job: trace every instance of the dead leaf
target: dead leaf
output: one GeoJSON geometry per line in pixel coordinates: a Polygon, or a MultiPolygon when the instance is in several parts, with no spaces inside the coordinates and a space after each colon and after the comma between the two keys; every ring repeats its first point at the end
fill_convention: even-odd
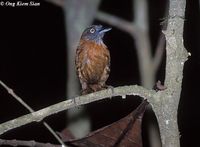
{"type": "MultiPolygon", "coordinates": [[[[90,133],[89,135],[83,138],[79,139],[72,139],[72,135],[63,135],[63,133],[59,133],[68,146],[87,147],[142,147],[142,137],[141,130],[142,118],[145,111],[146,107],[148,104],[147,100],[144,100],[137,108],[137,109],[132,112],[127,116],[118,121],[113,123],[114,124],[109,125],[90,133]]],[[[65,133],[69,134],[69,131],[65,129],[65,133]]]]}

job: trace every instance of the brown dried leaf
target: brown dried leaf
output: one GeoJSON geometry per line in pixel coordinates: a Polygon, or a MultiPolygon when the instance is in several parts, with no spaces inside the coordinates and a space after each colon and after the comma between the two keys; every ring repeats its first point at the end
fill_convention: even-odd
{"type": "Polygon", "coordinates": [[[66,128],[61,131],[63,132],[56,132],[60,137],[61,138],[63,142],[68,141],[74,139],[75,139],[75,138],[68,128],[66,128]]]}
{"type": "Polygon", "coordinates": [[[67,137],[62,139],[66,140],[67,139],[69,140],[65,143],[70,146],[87,147],[118,147],[116,146],[123,147],[142,147],[142,143],[141,128],[142,118],[145,111],[146,107],[148,104],[147,100],[144,100],[137,108],[137,109],[132,112],[127,116],[116,122],[112,124],[97,130],[91,133],[87,136],[83,138],[79,139],[69,139],[71,137],[65,136],[67,137]]]}

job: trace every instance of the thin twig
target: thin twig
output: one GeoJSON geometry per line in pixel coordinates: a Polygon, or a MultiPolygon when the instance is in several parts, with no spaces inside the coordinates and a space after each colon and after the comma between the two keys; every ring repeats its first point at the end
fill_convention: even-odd
{"type": "Polygon", "coordinates": [[[17,147],[15,146],[20,146],[35,147],[62,147],[61,145],[57,145],[48,143],[43,143],[37,142],[33,140],[28,141],[22,140],[15,140],[17,139],[10,140],[0,139],[0,146],[7,145],[17,147]]]}
{"type": "Polygon", "coordinates": [[[3,89],[6,89],[8,93],[12,96],[20,103],[27,109],[31,112],[34,112],[34,110],[28,105],[15,93],[14,92],[11,88],[7,86],[4,82],[0,80],[0,85],[3,85],[1,86],[5,88],[3,89]]]}
{"type": "MultiPolygon", "coordinates": [[[[1,84],[3,88],[4,87],[10,95],[11,95],[21,104],[32,113],[35,111],[27,104],[21,99],[23,98],[21,98],[9,87],[3,82],[0,80],[0,86],[1,84]]],[[[65,145],[64,143],[59,137],[53,129],[45,122],[43,122],[43,124],[57,140],[60,144],[65,145]]]]}
{"type": "Polygon", "coordinates": [[[22,116],[12,120],[8,121],[4,123],[0,124],[0,135],[8,131],[21,126],[34,122],[39,122],[43,120],[46,117],[71,108],[81,105],[90,103],[95,101],[100,100],[107,98],[109,98],[115,96],[120,96],[133,95],[142,97],[149,100],[151,102],[153,102],[153,97],[156,92],[153,90],[148,90],[140,86],[134,85],[130,86],[126,86],[118,87],[112,89],[108,89],[97,92],[82,96],[79,96],[73,99],[71,99],[55,104],[35,112],[22,116]]]}

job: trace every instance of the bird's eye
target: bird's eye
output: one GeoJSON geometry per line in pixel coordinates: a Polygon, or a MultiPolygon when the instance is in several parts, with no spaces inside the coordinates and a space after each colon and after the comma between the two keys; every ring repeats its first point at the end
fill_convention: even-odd
{"type": "Polygon", "coordinates": [[[90,28],[90,33],[94,33],[95,31],[95,29],[93,27],[91,30],[90,28]]]}

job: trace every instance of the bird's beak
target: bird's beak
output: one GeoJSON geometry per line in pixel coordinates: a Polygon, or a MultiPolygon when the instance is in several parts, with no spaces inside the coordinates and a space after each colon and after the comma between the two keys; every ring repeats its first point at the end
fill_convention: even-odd
{"type": "Polygon", "coordinates": [[[99,32],[100,34],[104,34],[104,33],[109,31],[113,28],[102,28],[99,32]]]}

